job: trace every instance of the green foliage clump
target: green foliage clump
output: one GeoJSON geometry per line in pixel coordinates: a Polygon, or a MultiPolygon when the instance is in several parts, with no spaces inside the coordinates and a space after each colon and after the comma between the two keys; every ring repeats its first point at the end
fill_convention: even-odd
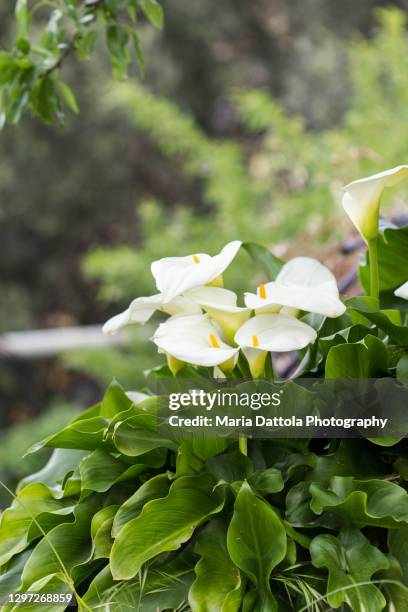
{"type": "Polygon", "coordinates": [[[14,48],[10,51],[0,50],[0,123],[17,124],[28,109],[45,123],[50,124],[56,119],[64,121],[63,101],[70,110],[77,113],[78,107],[73,91],[60,77],[60,68],[69,54],[75,54],[78,61],[85,61],[94,51],[99,31],[104,30],[106,34],[106,44],[110,54],[114,78],[126,79],[131,58],[131,47],[134,46],[140,67],[143,72],[143,54],[135,23],[142,12],[155,27],[162,28],[163,14],[161,5],[155,0],[89,0],[79,3],[75,0],[63,0],[59,2],[37,2],[31,7],[27,0],[17,0],[15,10],[17,32],[14,48]],[[48,12],[42,34],[32,33],[32,21],[36,12],[40,12],[45,6],[48,12]]]}
{"type": "MultiPolygon", "coordinates": [[[[405,438],[307,439],[252,439],[248,454],[234,438],[168,435],[160,426],[160,396],[155,395],[156,380],[172,376],[166,365],[150,371],[148,396],[130,398],[116,382],[110,385],[101,402],[73,419],[66,427],[32,447],[31,453],[46,448],[54,450],[47,466],[21,481],[11,506],[3,514],[0,525],[0,593],[32,593],[44,598],[50,593],[73,593],[80,611],[106,606],[117,612],[128,608],[151,612],[162,609],[204,612],[213,608],[224,612],[345,609],[355,612],[405,611],[408,592],[406,548],[408,544],[407,442],[405,438]]],[[[398,255],[408,247],[408,226],[383,228],[378,239],[380,299],[367,295],[347,300],[345,313],[337,318],[303,315],[303,319],[316,329],[316,340],[303,355],[291,388],[297,388],[296,379],[363,379],[379,377],[398,382],[399,391],[406,394],[406,359],[408,352],[407,314],[404,300],[395,297],[391,308],[389,299],[406,275],[405,261],[398,255]]],[[[266,273],[273,280],[283,264],[265,248],[253,244],[245,246],[257,265],[261,262],[266,273]]],[[[184,365],[177,377],[209,381],[207,369],[184,365]]],[[[231,376],[242,379],[248,367],[239,359],[231,376]]],[[[360,268],[363,287],[368,284],[369,260],[360,268]]],[[[64,604],[47,602],[47,611],[56,612],[66,609],[64,604]]],[[[18,609],[5,601],[4,612],[18,609]]]]}

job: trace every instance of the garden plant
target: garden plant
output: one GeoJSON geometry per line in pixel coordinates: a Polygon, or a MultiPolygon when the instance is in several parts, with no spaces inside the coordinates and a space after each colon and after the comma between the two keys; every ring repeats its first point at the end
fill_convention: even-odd
{"type": "Polygon", "coordinates": [[[297,350],[299,364],[292,380],[391,378],[404,387],[408,378],[408,331],[407,322],[408,278],[408,227],[396,227],[379,219],[381,193],[408,175],[408,166],[401,166],[349,184],[344,190],[343,207],[367,244],[367,257],[361,262],[360,277],[364,295],[341,300],[334,276],[323,264],[309,257],[297,257],[285,263],[259,244],[231,241],[214,257],[200,252],[157,260],[150,267],[159,293],[132,301],[128,309],[106,322],[104,332],[113,333],[127,324],[144,323],[159,311],[169,317],[158,325],[151,339],[167,362],[147,373],[145,388],[125,390],[114,380],[101,401],[70,422],[65,428],[37,444],[30,453],[45,447],[55,449],[45,468],[23,479],[0,523],[0,594],[8,594],[2,610],[64,611],[70,593],[79,610],[192,610],[196,612],[351,610],[355,612],[398,611],[408,610],[408,445],[404,437],[336,439],[288,438],[251,440],[199,435],[180,441],[164,437],[158,427],[156,381],[170,379],[253,378],[285,383],[273,369],[271,354],[297,350]],[[237,295],[223,286],[223,275],[241,247],[264,272],[266,281],[255,288],[249,286],[242,306],[237,305],[237,295]]]}

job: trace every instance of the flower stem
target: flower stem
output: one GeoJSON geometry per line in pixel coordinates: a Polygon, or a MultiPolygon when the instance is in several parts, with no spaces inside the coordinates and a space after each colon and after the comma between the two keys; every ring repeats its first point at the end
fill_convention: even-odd
{"type": "Polygon", "coordinates": [[[246,456],[248,455],[247,437],[243,434],[240,434],[239,437],[239,449],[242,454],[246,456]]]}
{"type": "Polygon", "coordinates": [[[378,242],[376,237],[368,242],[369,261],[370,273],[370,296],[379,299],[379,279],[378,256],[378,242]]]}

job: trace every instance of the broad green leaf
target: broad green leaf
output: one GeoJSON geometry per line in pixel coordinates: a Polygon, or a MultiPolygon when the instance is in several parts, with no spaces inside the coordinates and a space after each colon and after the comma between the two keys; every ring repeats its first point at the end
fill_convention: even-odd
{"type": "Polygon", "coordinates": [[[320,535],[313,539],[310,548],[313,565],[318,568],[324,567],[328,569],[329,575],[327,586],[327,599],[330,605],[337,608],[344,602],[349,604],[353,612],[380,612],[387,604],[380,590],[374,584],[366,584],[377,571],[389,568],[389,562],[386,556],[377,548],[371,545],[369,541],[357,528],[346,528],[341,531],[338,538],[331,535],[320,535]]]}
{"type": "Polygon", "coordinates": [[[46,538],[41,539],[34,549],[25,566],[22,576],[22,591],[29,591],[32,584],[52,574],[64,572],[62,564],[67,572],[71,572],[74,567],[90,560],[92,545],[90,533],[90,526],[93,515],[100,504],[96,496],[92,496],[75,507],[75,522],[62,524],[49,531],[46,538]]]}
{"type": "Polygon", "coordinates": [[[129,466],[102,449],[96,449],[79,463],[79,473],[81,480],[82,489],[101,492],[106,491],[115,483],[136,477],[146,469],[146,465],[140,464],[129,466]]]}
{"type": "Polygon", "coordinates": [[[112,534],[115,538],[123,526],[132,519],[139,515],[146,503],[155,499],[163,498],[168,495],[170,485],[170,481],[167,474],[160,474],[143,483],[134,494],[121,505],[114,519],[112,530],[112,534]]]}
{"type": "Polygon", "coordinates": [[[248,479],[249,484],[258,491],[263,494],[269,494],[278,492],[284,489],[284,485],[281,472],[275,468],[267,468],[267,469],[255,471],[248,479]]]}
{"type": "Polygon", "coordinates": [[[268,249],[256,243],[250,242],[245,242],[242,246],[248,253],[253,260],[255,264],[261,268],[266,274],[269,281],[274,281],[284,264],[284,262],[277,257],[268,249]]]}
{"type": "Polygon", "coordinates": [[[157,0],[141,0],[141,4],[143,11],[148,19],[153,25],[159,29],[163,28],[164,19],[163,10],[161,6],[157,0]]]}
{"type": "Polygon", "coordinates": [[[113,575],[115,579],[130,579],[136,575],[145,562],[166,551],[176,550],[191,537],[196,527],[211,515],[221,510],[223,502],[213,494],[211,496],[212,482],[207,476],[188,476],[177,479],[171,487],[167,497],[151,501],[146,504],[139,516],[126,523],[119,533],[113,545],[110,562],[113,575]]]}
{"type": "Polygon", "coordinates": [[[227,550],[226,539],[227,528],[223,521],[215,519],[210,522],[199,535],[194,551],[202,557],[195,567],[196,578],[190,590],[189,597],[189,602],[194,612],[236,612],[240,607],[244,588],[239,569],[232,562],[227,550]]]}
{"type": "Polygon", "coordinates": [[[380,329],[385,332],[396,345],[408,347],[408,328],[402,324],[400,310],[395,309],[379,310],[377,306],[378,302],[374,298],[364,297],[350,298],[346,304],[350,315],[355,320],[360,322],[364,320],[376,325],[380,329]]]}
{"type": "Polygon", "coordinates": [[[325,368],[325,377],[329,379],[359,378],[368,378],[369,374],[369,360],[367,348],[362,344],[356,343],[354,344],[342,344],[332,347],[328,353],[325,368]]]}
{"type": "Polygon", "coordinates": [[[112,505],[104,507],[100,510],[92,517],[91,526],[91,535],[94,547],[93,559],[104,558],[104,557],[109,558],[111,548],[113,541],[111,534],[114,517],[119,507],[118,505],[112,505]]]}
{"type": "Polygon", "coordinates": [[[234,452],[221,454],[210,458],[207,462],[207,466],[209,471],[219,483],[221,481],[228,483],[232,483],[238,481],[242,481],[249,477],[254,471],[252,461],[246,456],[239,451],[232,451],[234,452]]]}
{"type": "Polygon", "coordinates": [[[4,598],[5,595],[15,592],[19,587],[21,580],[21,574],[25,564],[31,552],[30,549],[22,552],[11,559],[7,565],[4,565],[3,573],[0,574],[0,606],[4,598]]]}
{"type": "Polygon", "coordinates": [[[228,550],[232,560],[251,580],[258,591],[267,601],[271,601],[269,581],[272,570],[283,560],[286,554],[286,533],[283,523],[269,504],[257,496],[247,482],[244,482],[237,496],[234,507],[234,513],[228,529],[227,541],[228,550]]]}
{"type": "Polygon", "coordinates": [[[310,505],[312,510],[318,515],[328,511],[336,514],[358,527],[373,526],[395,528],[408,521],[408,494],[403,488],[392,482],[374,479],[370,480],[356,480],[351,477],[335,477],[331,479],[329,487],[323,486],[317,483],[312,483],[310,489],[312,500],[310,505]]]}
{"type": "Polygon", "coordinates": [[[115,428],[113,436],[113,443],[120,452],[128,456],[138,456],[157,448],[169,448],[174,450],[178,447],[174,441],[164,438],[157,432],[157,420],[155,415],[142,412],[118,424],[115,428]]]}
{"type": "Polygon", "coordinates": [[[82,459],[89,453],[86,451],[71,449],[61,449],[57,448],[52,453],[50,458],[45,466],[41,470],[26,477],[19,483],[18,490],[20,490],[27,485],[35,482],[44,484],[56,491],[60,490],[63,481],[66,475],[77,467],[82,459]]]}
{"type": "Polygon", "coordinates": [[[88,419],[76,420],[71,423],[58,433],[49,437],[30,448],[28,452],[32,453],[44,447],[93,450],[101,446],[104,440],[104,436],[108,423],[107,419],[101,416],[96,416],[88,419]]]}
{"type": "Polygon", "coordinates": [[[341,344],[334,346],[329,350],[326,361],[325,372],[325,377],[331,379],[346,379],[350,378],[361,379],[372,378],[388,374],[388,354],[384,343],[372,334],[367,334],[363,340],[357,343],[341,344]]]}
{"type": "Polygon", "coordinates": [[[51,490],[41,483],[28,485],[20,491],[13,501],[12,506],[2,513],[0,523],[0,567],[15,555],[25,549],[30,542],[39,535],[36,521],[40,524],[42,529],[46,531],[65,520],[70,520],[66,517],[73,511],[73,499],[57,500],[51,490]]]}

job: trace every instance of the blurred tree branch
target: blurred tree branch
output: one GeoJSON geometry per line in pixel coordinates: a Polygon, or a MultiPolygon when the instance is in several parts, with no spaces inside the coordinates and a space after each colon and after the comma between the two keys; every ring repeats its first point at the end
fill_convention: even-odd
{"type": "Polygon", "coordinates": [[[81,62],[89,58],[94,51],[99,34],[103,31],[111,60],[113,75],[118,80],[126,79],[132,58],[132,46],[135,52],[140,71],[143,75],[144,60],[138,32],[138,19],[142,14],[156,27],[161,29],[163,25],[163,9],[156,0],[39,0],[29,7],[28,0],[17,0],[15,8],[17,31],[13,48],[9,51],[0,49],[0,127],[7,123],[16,125],[26,112],[31,112],[47,124],[57,121],[63,124],[65,117],[63,102],[72,112],[79,112],[74,92],[60,77],[60,68],[71,53],[81,62]],[[46,9],[45,25],[33,24],[33,17],[39,11],[43,14],[46,9]]]}

